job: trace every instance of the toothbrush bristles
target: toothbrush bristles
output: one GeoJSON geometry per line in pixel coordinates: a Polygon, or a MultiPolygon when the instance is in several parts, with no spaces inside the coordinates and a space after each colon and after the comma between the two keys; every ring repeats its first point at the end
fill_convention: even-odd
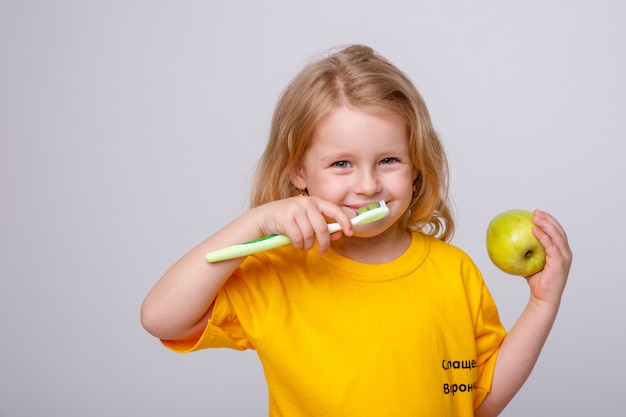
{"type": "Polygon", "coordinates": [[[356,212],[357,216],[366,212],[385,206],[385,202],[382,199],[380,203],[372,203],[368,205],[359,208],[356,212]]]}

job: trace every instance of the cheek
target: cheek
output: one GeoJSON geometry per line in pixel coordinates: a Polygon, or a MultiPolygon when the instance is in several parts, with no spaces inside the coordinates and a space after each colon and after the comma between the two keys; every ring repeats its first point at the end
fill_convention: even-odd
{"type": "Polygon", "coordinates": [[[345,191],[345,188],[340,181],[336,179],[332,180],[327,180],[323,178],[316,178],[309,182],[309,195],[313,195],[328,201],[338,200],[342,198],[345,191]]]}
{"type": "Polygon", "coordinates": [[[407,170],[403,172],[398,172],[387,182],[387,186],[391,188],[396,193],[401,195],[404,194],[412,194],[413,190],[413,179],[414,177],[411,172],[407,170]]]}

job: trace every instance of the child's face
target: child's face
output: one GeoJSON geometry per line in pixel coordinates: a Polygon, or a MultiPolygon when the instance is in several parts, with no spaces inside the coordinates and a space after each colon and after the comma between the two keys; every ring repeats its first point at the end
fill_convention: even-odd
{"type": "Polygon", "coordinates": [[[413,181],[417,174],[409,156],[407,127],[402,119],[385,114],[370,113],[351,107],[340,106],[322,119],[315,128],[310,146],[303,156],[302,163],[292,176],[293,183],[299,188],[307,188],[309,195],[316,196],[341,206],[351,218],[359,207],[384,200],[390,209],[390,215],[383,220],[355,229],[355,236],[366,237],[377,235],[395,225],[409,207],[413,191],[413,181]]]}

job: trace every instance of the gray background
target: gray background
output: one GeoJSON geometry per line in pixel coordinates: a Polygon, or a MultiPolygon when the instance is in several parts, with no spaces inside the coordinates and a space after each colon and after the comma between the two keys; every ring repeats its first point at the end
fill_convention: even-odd
{"type": "Polygon", "coordinates": [[[467,250],[482,270],[509,328],[529,298],[525,281],[498,272],[487,259],[483,241],[487,223],[496,213],[509,208],[542,208],[555,214],[568,231],[575,259],[559,318],[533,375],[503,416],[617,416],[626,390],[625,335],[626,314],[624,260],[626,256],[624,133],[626,129],[626,3],[619,1],[362,1],[266,2],[152,1],[0,1],[0,225],[0,416],[245,416],[266,415],[266,387],[255,353],[218,350],[180,356],[169,352],[139,326],[139,309],[142,298],[170,263],[245,209],[250,174],[265,141],[273,107],[282,88],[312,56],[334,45],[368,43],[408,73],[423,94],[449,154],[458,227],[453,243],[467,250]]]}

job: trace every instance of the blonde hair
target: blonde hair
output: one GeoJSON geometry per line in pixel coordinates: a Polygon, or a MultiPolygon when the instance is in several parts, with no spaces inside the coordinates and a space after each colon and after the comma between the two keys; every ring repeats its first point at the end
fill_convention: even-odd
{"type": "Polygon", "coordinates": [[[387,113],[400,116],[408,126],[411,160],[418,173],[414,183],[414,191],[412,201],[402,220],[407,230],[418,231],[449,241],[454,231],[454,222],[448,194],[448,164],[442,144],[432,125],[429,113],[424,101],[414,85],[404,73],[369,47],[362,45],[352,45],[311,63],[302,70],[285,89],[279,99],[273,116],[268,143],[258,165],[251,195],[251,207],[296,195],[301,192],[291,182],[289,174],[294,165],[298,163],[307,149],[317,123],[337,105],[344,104],[372,112],[387,113]]]}

